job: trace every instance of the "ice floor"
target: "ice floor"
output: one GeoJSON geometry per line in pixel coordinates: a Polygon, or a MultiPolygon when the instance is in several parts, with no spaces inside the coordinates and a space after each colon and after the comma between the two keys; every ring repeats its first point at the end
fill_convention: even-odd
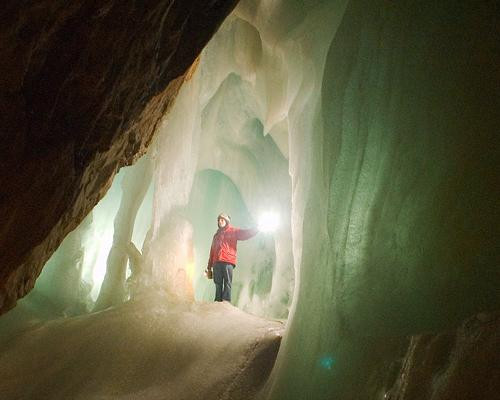
{"type": "Polygon", "coordinates": [[[0,343],[0,399],[149,399],[192,399],[251,399],[260,390],[271,370],[280,344],[283,324],[277,321],[266,320],[243,312],[228,303],[171,304],[164,296],[156,294],[138,301],[129,302],[120,307],[80,317],[64,318],[38,324],[0,343]]]}

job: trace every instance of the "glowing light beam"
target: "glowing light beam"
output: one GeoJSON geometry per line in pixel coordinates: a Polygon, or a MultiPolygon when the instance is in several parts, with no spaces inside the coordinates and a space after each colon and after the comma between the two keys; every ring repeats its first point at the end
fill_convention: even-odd
{"type": "Polygon", "coordinates": [[[263,213],[262,213],[259,219],[258,226],[259,231],[264,232],[273,232],[278,228],[279,224],[279,215],[275,212],[265,212],[263,213]]]}

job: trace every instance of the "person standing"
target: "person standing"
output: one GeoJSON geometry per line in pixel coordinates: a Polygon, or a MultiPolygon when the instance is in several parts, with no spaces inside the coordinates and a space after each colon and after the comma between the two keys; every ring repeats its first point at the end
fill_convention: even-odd
{"type": "Polygon", "coordinates": [[[215,301],[231,301],[231,290],[233,270],[236,265],[237,241],[250,239],[258,233],[258,229],[254,228],[248,229],[241,229],[230,225],[230,216],[222,213],[217,216],[218,229],[214,235],[211,247],[206,273],[209,278],[212,276],[216,287],[215,301]]]}

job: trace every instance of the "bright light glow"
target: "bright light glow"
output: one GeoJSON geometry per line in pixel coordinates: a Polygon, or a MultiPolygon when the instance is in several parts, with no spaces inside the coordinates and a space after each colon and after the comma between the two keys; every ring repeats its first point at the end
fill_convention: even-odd
{"type": "Polygon", "coordinates": [[[195,265],[194,261],[192,261],[187,263],[186,270],[187,276],[190,282],[192,283],[194,279],[195,265]]]}
{"type": "Polygon", "coordinates": [[[265,212],[260,215],[258,226],[258,229],[263,232],[274,232],[277,228],[279,224],[279,216],[277,213],[273,212],[265,212]]]}

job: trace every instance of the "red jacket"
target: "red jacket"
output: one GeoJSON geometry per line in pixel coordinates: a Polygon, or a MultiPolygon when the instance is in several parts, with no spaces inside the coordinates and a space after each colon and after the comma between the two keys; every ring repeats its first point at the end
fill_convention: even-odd
{"type": "Polygon", "coordinates": [[[219,228],[214,235],[207,267],[211,269],[216,262],[220,261],[236,265],[237,240],[245,240],[249,239],[257,234],[258,230],[254,228],[250,229],[239,229],[228,224],[223,228],[219,228]]]}

